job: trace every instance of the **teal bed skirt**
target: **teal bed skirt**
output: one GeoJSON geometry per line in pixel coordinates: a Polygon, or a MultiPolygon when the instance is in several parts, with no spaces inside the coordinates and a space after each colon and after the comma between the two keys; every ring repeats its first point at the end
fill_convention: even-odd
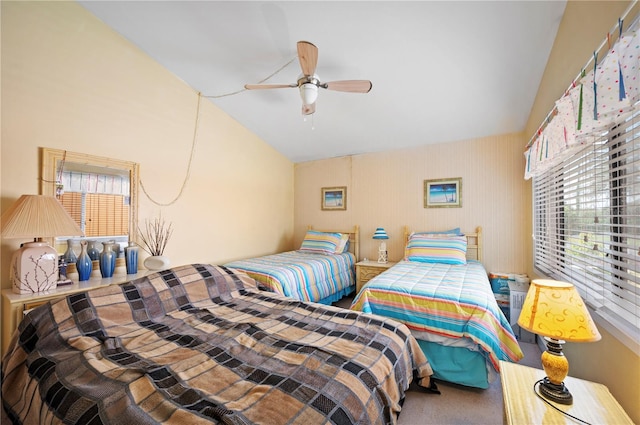
{"type": "Polygon", "coordinates": [[[445,346],[435,343],[422,340],[417,341],[429,361],[434,372],[433,378],[462,385],[484,389],[489,388],[489,378],[487,368],[487,360],[481,352],[469,350],[469,348],[445,346]]]}

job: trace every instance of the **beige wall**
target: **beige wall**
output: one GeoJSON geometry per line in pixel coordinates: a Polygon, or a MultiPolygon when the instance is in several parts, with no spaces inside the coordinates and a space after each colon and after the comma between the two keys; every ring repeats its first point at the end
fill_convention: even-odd
{"type": "MultiPolygon", "coordinates": [[[[627,1],[568,1],[542,81],[526,127],[525,133],[528,141],[557,100],[569,86],[580,70],[592,56],[593,52],[603,41],[618,19],[627,9],[631,2],[627,1]]],[[[637,378],[640,374],[639,342],[635,341],[635,347],[630,348],[611,334],[609,325],[596,315],[593,316],[603,337],[600,342],[585,344],[567,344],[565,351],[570,362],[570,375],[576,376],[605,384],[631,417],[635,423],[640,423],[640,388],[637,384],[637,378]]],[[[625,29],[640,12],[640,2],[636,4],[625,20],[625,29]]],[[[528,181],[526,188],[528,194],[525,198],[527,202],[527,210],[531,211],[531,185],[528,181]]],[[[531,230],[531,212],[526,214],[529,219],[527,226],[531,230]]],[[[527,258],[531,258],[531,244],[529,244],[527,258]]],[[[600,58],[605,54],[605,50],[598,54],[600,58]]],[[[532,273],[531,263],[528,272],[532,273]]]]}
{"type": "Polygon", "coordinates": [[[524,256],[524,246],[530,242],[530,236],[522,222],[529,213],[525,208],[523,137],[519,135],[504,135],[460,142],[425,146],[417,148],[345,157],[295,164],[295,241],[299,243],[308,224],[321,228],[342,228],[358,224],[361,230],[361,256],[376,259],[378,243],[371,238],[376,227],[384,227],[390,237],[387,243],[390,260],[398,260],[403,254],[403,229],[406,224],[414,230],[441,230],[458,226],[464,231],[473,231],[478,225],[483,228],[484,263],[488,271],[523,273],[529,260],[524,256]],[[462,208],[423,208],[423,183],[425,179],[455,178],[462,177],[462,208]],[[347,186],[347,211],[321,211],[321,187],[347,186]]]}
{"type": "MultiPolygon", "coordinates": [[[[194,128],[198,97],[196,92],[98,20],[75,2],[2,2],[2,128],[1,151],[1,210],[6,210],[21,194],[38,193],[38,147],[49,147],[138,162],[144,187],[153,199],[161,203],[169,203],[178,195],[186,175],[194,128]]],[[[237,258],[281,251],[290,247],[293,234],[293,164],[204,98],[201,105],[195,153],[189,179],[182,196],[170,206],[158,207],[141,191],[139,219],[152,218],[160,214],[173,223],[174,233],[165,252],[174,265],[195,262],[220,263],[237,258]]],[[[8,265],[12,253],[22,241],[2,239],[1,288],[9,288],[8,265]]]]}

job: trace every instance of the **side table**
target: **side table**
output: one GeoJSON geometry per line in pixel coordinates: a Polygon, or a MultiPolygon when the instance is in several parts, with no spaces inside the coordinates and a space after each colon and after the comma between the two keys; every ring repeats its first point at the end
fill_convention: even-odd
{"type": "Polygon", "coordinates": [[[379,263],[376,261],[367,260],[356,263],[356,293],[360,292],[364,284],[387,269],[396,264],[396,262],[379,263]]]}
{"type": "Polygon", "coordinates": [[[13,292],[12,289],[5,289],[1,291],[2,297],[1,353],[3,357],[8,348],[15,330],[23,319],[24,311],[36,307],[49,301],[59,299],[68,295],[89,290],[93,290],[105,286],[123,283],[149,274],[150,270],[141,270],[136,274],[118,274],[110,278],[92,277],[87,281],[79,282],[76,280],[70,285],[60,286],[52,290],[38,293],[28,294],[18,294],[13,292]]]}
{"type": "MultiPolygon", "coordinates": [[[[506,424],[570,424],[574,425],[578,422],[563,414],[547,404],[534,393],[534,383],[546,376],[543,370],[500,360],[501,376],[504,404],[504,415],[506,424]]],[[[633,424],[630,418],[610,392],[605,385],[567,376],[564,382],[573,396],[573,405],[566,405],[550,402],[555,406],[567,413],[591,424],[633,424]]]]}

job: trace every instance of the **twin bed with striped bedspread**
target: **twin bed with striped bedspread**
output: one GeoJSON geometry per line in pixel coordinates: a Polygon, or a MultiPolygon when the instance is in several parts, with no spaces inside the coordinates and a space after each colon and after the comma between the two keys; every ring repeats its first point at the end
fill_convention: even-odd
{"type": "Polygon", "coordinates": [[[330,304],[353,292],[355,288],[355,256],[351,253],[334,254],[328,255],[299,250],[236,261],[225,264],[226,267],[244,272],[259,282],[264,289],[289,297],[296,300],[317,302],[325,304],[330,304]]]}
{"type": "Polygon", "coordinates": [[[351,309],[376,314],[398,320],[409,327],[425,352],[434,370],[434,377],[470,386],[485,388],[499,370],[499,360],[518,361],[524,356],[507,320],[497,304],[489,282],[486,271],[479,261],[469,260],[464,264],[427,263],[410,261],[401,261],[365,284],[352,303],[351,309]],[[467,363],[461,368],[459,362],[467,363]]]}

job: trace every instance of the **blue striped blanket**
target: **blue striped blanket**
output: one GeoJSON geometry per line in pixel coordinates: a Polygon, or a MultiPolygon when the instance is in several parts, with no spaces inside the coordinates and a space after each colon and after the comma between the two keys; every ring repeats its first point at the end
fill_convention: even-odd
{"type": "Polygon", "coordinates": [[[289,251],[282,253],[259,257],[235,261],[225,264],[226,267],[244,272],[256,280],[269,291],[281,294],[296,300],[317,302],[329,304],[347,295],[355,290],[355,256],[351,253],[329,255],[313,253],[302,251],[289,251]]]}
{"type": "Polygon", "coordinates": [[[406,324],[411,330],[456,339],[468,338],[484,352],[496,371],[499,371],[499,360],[517,361],[524,356],[505,316],[499,308],[493,295],[486,271],[480,262],[469,260],[466,265],[458,265],[401,261],[365,284],[352,303],[352,309],[392,318],[406,324]]]}

